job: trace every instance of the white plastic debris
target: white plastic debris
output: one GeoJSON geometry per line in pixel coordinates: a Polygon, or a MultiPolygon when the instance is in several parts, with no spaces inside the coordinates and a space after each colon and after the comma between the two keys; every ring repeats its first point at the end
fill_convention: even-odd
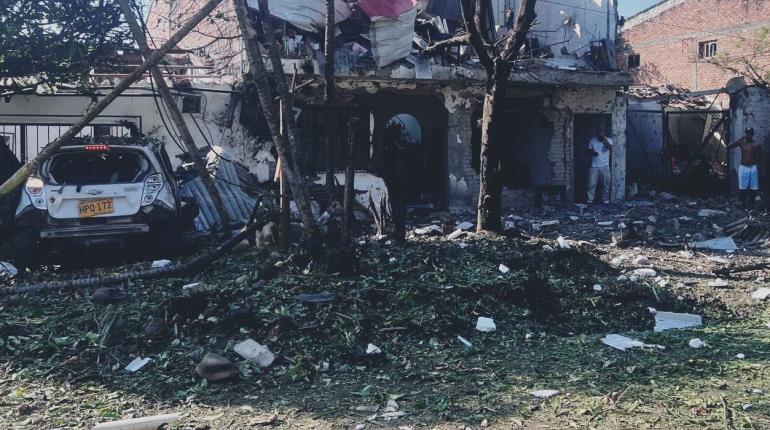
{"type": "Polygon", "coordinates": [[[375,345],[370,343],[367,347],[366,354],[380,354],[383,352],[382,351],[379,347],[375,345]]]}
{"type": "Polygon", "coordinates": [[[463,222],[457,225],[457,229],[465,231],[470,230],[473,228],[474,224],[466,221],[467,222],[463,222]]]}
{"type": "Polygon", "coordinates": [[[611,334],[601,339],[601,342],[606,345],[621,351],[625,351],[632,348],[649,348],[666,349],[663,346],[651,344],[646,344],[640,341],[617,334],[611,334]]]}
{"type": "Polygon", "coordinates": [[[168,424],[172,424],[180,418],[182,414],[169,414],[165,415],[160,415],[129,419],[109,422],[97,424],[92,430],[154,430],[168,424]]]}
{"type": "Polygon", "coordinates": [[[694,338],[689,341],[688,344],[691,348],[698,349],[702,348],[705,346],[705,342],[698,338],[694,338]]]}
{"type": "Polygon", "coordinates": [[[554,250],[554,248],[549,245],[543,245],[542,250],[546,252],[553,252],[554,250]]]}
{"type": "Polygon", "coordinates": [[[138,357],[131,361],[125,368],[125,370],[133,373],[139,370],[151,361],[153,361],[148,357],[144,358],[138,357]]]}
{"type": "Polygon", "coordinates": [[[614,223],[614,221],[603,221],[597,223],[598,226],[607,227],[612,226],[614,223]]]}
{"type": "Polygon", "coordinates": [[[725,288],[729,286],[729,282],[723,279],[719,278],[718,279],[710,281],[708,284],[709,287],[716,288],[725,288]]]}
{"type": "Polygon", "coordinates": [[[463,337],[458,335],[457,338],[462,344],[469,348],[473,346],[472,343],[463,337]]]}
{"type": "Polygon", "coordinates": [[[263,368],[268,367],[274,362],[275,356],[267,347],[260,344],[252,339],[248,339],[240,343],[239,343],[234,346],[234,351],[242,357],[247,360],[254,363],[263,368]]]}
{"type": "Polygon", "coordinates": [[[201,285],[201,283],[197,282],[196,283],[192,283],[184,285],[182,288],[183,290],[187,290],[194,289],[201,285]]]}
{"type": "Polygon", "coordinates": [[[699,315],[682,313],[676,313],[660,311],[654,312],[656,323],[654,329],[655,332],[659,332],[672,329],[677,329],[694,327],[698,327],[703,325],[701,316],[699,315]]]}
{"type": "Polygon", "coordinates": [[[770,298],[770,288],[761,288],[752,293],[751,297],[754,299],[759,300],[766,300],[769,296],[770,298]]]}
{"type": "Polygon", "coordinates": [[[603,289],[602,285],[596,284],[593,286],[593,290],[597,292],[601,292],[603,289]]]}
{"type": "Polygon", "coordinates": [[[643,269],[638,269],[634,270],[633,274],[638,277],[643,278],[653,278],[657,277],[657,273],[655,270],[648,268],[641,268],[643,269]]]}
{"type": "Polygon", "coordinates": [[[0,279],[11,279],[18,275],[18,269],[13,265],[11,263],[0,261],[0,279]]]}
{"type": "Polygon", "coordinates": [[[736,358],[742,360],[746,358],[746,355],[743,353],[738,353],[737,355],[736,353],[736,358]]]}
{"type": "Polygon", "coordinates": [[[727,236],[705,241],[695,243],[695,248],[700,249],[706,249],[724,251],[734,251],[738,249],[736,244],[732,237],[727,236]]]}
{"type": "Polygon", "coordinates": [[[173,263],[169,260],[163,259],[159,260],[153,261],[151,268],[163,268],[171,265],[173,263]]]}
{"type": "Polygon", "coordinates": [[[476,330],[483,332],[492,332],[496,331],[496,324],[492,318],[483,317],[479,317],[477,321],[476,330]]]}
{"type": "Polygon", "coordinates": [[[572,245],[569,240],[568,240],[561,236],[560,235],[557,239],[557,243],[561,249],[571,249],[572,245]]]}
{"type": "Polygon", "coordinates": [[[537,398],[550,398],[555,396],[561,393],[557,390],[545,389],[547,390],[539,390],[531,392],[530,394],[537,398]]]}
{"type": "Polygon", "coordinates": [[[510,272],[510,270],[506,265],[502,264],[500,264],[498,269],[501,273],[506,274],[510,272]]]}

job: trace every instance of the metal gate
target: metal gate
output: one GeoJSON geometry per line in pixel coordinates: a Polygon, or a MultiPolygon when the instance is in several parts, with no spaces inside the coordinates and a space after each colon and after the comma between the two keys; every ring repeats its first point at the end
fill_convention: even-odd
{"type": "MultiPolygon", "coordinates": [[[[5,143],[21,162],[25,162],[38,154],[43,148],[66,132],[82,116],[76,115],[59,115],[53,116],[37,115],[0,114],[0,143],[5,143]]],[[[100,116],[94,122],[83,129],[77,136],[82,137],[91,136],[95,137],[106,136],[126,137],[131,135],[131,127],[126,125],[127,122],[134,125],[141,133],[142,129],[141,116],[100,116]]]]}
{"type": "Polygon", "coordinates": [[[730,141],[730,111],[714,110],[629,110],[627,120],[627,173],[629,181],[659,189],[698,194],[713,194],[729,191],[729,172],[726,146],[730,141]]]}

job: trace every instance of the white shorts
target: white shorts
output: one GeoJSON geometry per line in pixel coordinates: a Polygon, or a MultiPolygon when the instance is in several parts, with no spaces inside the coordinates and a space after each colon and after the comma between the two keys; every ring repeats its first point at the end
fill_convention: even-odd
{"type": "Polygon", "coordinates": [[[756,165],[752,166],[745,166],[741,165],[739,168],[739,190],[758,190],[759,186],[758,169],[756,165]]]}

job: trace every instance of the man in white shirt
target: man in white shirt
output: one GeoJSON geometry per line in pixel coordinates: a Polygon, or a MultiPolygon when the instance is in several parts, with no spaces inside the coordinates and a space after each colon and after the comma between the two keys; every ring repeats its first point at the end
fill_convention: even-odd
{"type": "Polygon", "coordinates": [[[593,156],[588,181],[588,203],[595,203],[596,189],[600,181],[602,185],[602,195],[598,196],[605,204],[609,204],[611,171],[610,166],[610,158],[612,151],[614,142],[608,137],[603,129],[599,129],[595,138],[590,141],[588,147],[589,153],[593,156]]]}

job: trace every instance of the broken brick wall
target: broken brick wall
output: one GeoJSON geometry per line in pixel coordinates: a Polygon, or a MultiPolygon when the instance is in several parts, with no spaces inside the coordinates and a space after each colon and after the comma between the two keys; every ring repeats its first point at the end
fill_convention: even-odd
{"type": "MultiPolygon", "coordinates": [[[[547,123],[551,130],[526,135],[530,140],[523,143],[528,145],[543,146],[541,153],[541,148],[522,150],[522,154],[528,154],[533,163],[540,164],[541,154],[545,154],[548,166],[538,165],[528,187],[504,187],[503,207],[528,207],[534,204],[534,188],[539,185],[564,186],[569,200],[573,200],[574,186],[577,181],[585,182],[587,178],[575,176],[575,150],[587,147],[588,142],[574,142],[574,116],[581,114],[604,114],[609,116],[609,133],[616,143],[613,161],[612,200],[622,200],[625,195],[625,136],[627,103],[625,98],[616,96],[614,88],[589,86],[571,87],[555,87],[517,86],[510,89],[508,94],[509,100],[541,100],[541,106],[527,108],[537,110],[538,123],[528,125],[543,128],[547,123]]],[[[450,207],[472,207],[476,205],[479,185],[478,167],[473,164],[476,149],[473,144],[475,121],[481,98],[480,89],[467,88],[459,90],[448,88],[443,91],[445,107],[449,113],[447,140],[448,150],[448,182],[450,207]]],[[[503,175],[511,175],[517,172],[506,171],[504,166],[503,175]]],[[[512,134],[518,132],[512,129],[505,132],[512,134]]],[[[510,139],[506,144],[512,144],[510,139]]],[[[522,144],[520,139],[516,144],[522,144]]]]}
{"type": "MultiPolygon", "coordinates": [[[[710,63],[708,58],[702,58],[699,51],[702,43],[713,41],[717,43],[717,55],[732,58],[744,56],[754,47],[758,31],[765,27],[770,27],[770,1],[762,0],[670,0],[628,20],[622,30],[618,44],[618,59],[621,67],[632,74],[636,85],[660,86],[666,84],[672,84],[695,91],[722,88],[728,80],[736,75],[710,63]],[[640,56],[640,67],[629,68],[628,57],[635,54],[640,56]]],[[[770,65],[770,57],[761,54],[757,60],[762,68],[770,65]]]]}

